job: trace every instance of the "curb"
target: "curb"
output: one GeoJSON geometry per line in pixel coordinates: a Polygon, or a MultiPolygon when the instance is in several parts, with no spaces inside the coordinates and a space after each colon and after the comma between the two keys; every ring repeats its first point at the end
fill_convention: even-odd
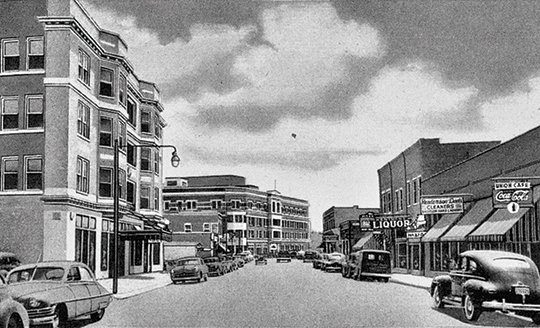
{"type": "Polygon", "coordinates": [[[422,289],[428,292],[430,292],[430,287],[420,285],[411,283],[398,280],[394,280],[390,279],[389,282],[403,285],[417,288],[422,289]]]}
{"type": "Polygon", "coordinates": [[[173,283],[171,282],[167,282],[167,283],[156,285],[150,286],[136,290],[125,293],[113,295],[113,298],[117,300],[121,300],[133,297],[142,294],[152,291],[156,289],[164,287],[169,285],[173,283]]]}

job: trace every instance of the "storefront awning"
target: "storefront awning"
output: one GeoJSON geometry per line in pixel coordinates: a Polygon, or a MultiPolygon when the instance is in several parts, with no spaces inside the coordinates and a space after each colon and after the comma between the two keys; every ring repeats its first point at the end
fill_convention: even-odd
{"type": "Polygon", "coordinates": [[[466,236],[478,226],[489,215],[492,210],[492,198],[487,198],[477,201],[467,213],[445,234],[439,239],[442,241],[464,241],[466,236]]]}
{"type": "Polygon", "coordinates": [[[119,236],[125,240],[155,240],[172,241],[172,233],[168,231],[163,230],[149,229],[142,230],[135,230],[119,231],[119,236]]]}
{"type": "Polygon", "coordinates": [[[446,214],[441,217],[427,232],[421,239],[421,242],[435,242],[458,220],[462,213],[456,213],[454,214],[446,214]]]}
{"type": "Polygon", "coordinates": [[[352,248],[352,251],[356,251],[361,250],[368,241],[373,237],[373,233],[371,232],[367,232],[359,239],[357,243],[354,244],[352,248]]]}
{"type": "Polygon", "coordinates": [[[470,234],[467,238],[472,240],[485,239],[486,236],[499,236],[504,235],[507,231],[511,229],[516,222],[530,209],[528,208],[520,208],[516,214],[512,214],[506,209],[498,209],[490,216],[488,220],[483,223],[480,227],[470,234]]]}

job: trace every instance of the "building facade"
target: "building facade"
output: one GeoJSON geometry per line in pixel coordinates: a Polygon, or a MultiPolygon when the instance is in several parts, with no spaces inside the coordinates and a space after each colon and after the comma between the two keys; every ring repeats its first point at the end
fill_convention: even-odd
{"type": "Polygon", "coordinates": [[[119,263],[121,275],[162,269],[162,238],[166,222],[162,216],[161,202],[162,172],[162,151],[151,146],[161,145],[164,123],[159,91],[154,84],[138,79],[127,57],[127,46],[120,36],[99,27],[78,0],[38,0],[32,1],[0,0],[0,15],[4,23],[0,32],[1,51],[0,72],[0,205],[0,250],[15,252],[25,263],[40,260],[76,260],[88,264],[98,277],[111,277],[113,265],[113,203],[114,141],[120,145],[119,160],[120,224],[119,263]]]}
{"type": "Polygon", "coordinates": [[[310,230],[309,203],[305,200],[286,196],[275,190],[265,191],[260,191],[258,187],[253,185],[247,185],[244,177],[232,175],[215,175],[217,176],[167,177],[163,192],[165,214],[173,220],[177,213],[207,211],[211,210],[216,211],[224,218],[223,230],[219,232],[222,236],[218,243],[225,246],[230,252],[237,252],[249,250],[256,254],[265,254],[273,250],[280,250],[295,251],[308,249],[310,240],[310,230]]]}
{"type": "Polygon", "coordinates": [[[424,218],[420,211],[420,196],[429,194],[422,189],[423,179],[485,151],[499,144],[499,141],[460,143],[441,143],[439,139],[420,139],[378,170],[380,202],[381,206],[380,213],[390,218],[399,216],[407,218],[413,224],[408,228],[398,228],[383,230],[385,248],[392,253],[393,265],[397,272],[401,270],[421,275],[423,269],[423,250],[421,246],[420,239],[425,232],[424,218]]]}
{"type": "Polygon", "coordinates": [[[540,139],[540,126],[521,135],[433,175],[424,177],[422,188],[429,195],[465,195],[463,213],[451,214],[432,214],[427,219],[429,230],[421,241],[424,252],[423,261],[426,275],[432,276],[451,268],[453,262],[459,253],[471,249],[488,249],[503,250],[520,253],[532,258],[535,263],[540,264],[540,227],[539,223],[540,203],[540,156],[536,144],[540,139]],[[530,202],[530,206],[522,206],[514,209],[494,206],[499,200],[494,192],[495,182],[508,180],[530,182],[530,187],[526,193],[521,192],[530,202]]]}
{"type": "Polygon", "coordinates": [[[357,205],[347,207],[339,207],[333,206],[325,211],[323,214],[323,239],[321,247],[326,253],[337,252],[348,253],[353,245],[357,242],[360,237],[360,232],[353,229],[354,225],[354,222],[358,223],[358,230],[360,221],[359,218],[362,215],[370,212],[375,213],[379,213],[379,208],[361,208],[357,205]],[[342,232],[343,229],[349,229],[349,223],[352,224],[351,229],[345,235],[342,232]],[[342,225],[346,222],[346,226],[342,225]]]}

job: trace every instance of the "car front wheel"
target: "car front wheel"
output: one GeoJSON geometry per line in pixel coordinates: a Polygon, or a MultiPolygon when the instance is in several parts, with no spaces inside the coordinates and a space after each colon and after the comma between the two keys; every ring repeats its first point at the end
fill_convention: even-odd
{"type": "Polygon", "coordinates": [[[532,315],[531,318],[534,324],[539,325],[540,325],[540,313],[536,313],[532,315]]]}
{"type": "Polygon", "coordinates": [[[9,319],[7,326],[7,328],[24,328],[23,324],[20,318],[15,314],[13,314],[9,319]]]}
{"type": "Polygon", "coordinates": [[[482,311],[482,309],[472,298],[469,294],[466,294],[464,304],[464,309],[463,307],[464,314],[467,320],[472,321],[477,321],[482,311]]]}
{"type": "Polygon", "coordinates": [[[440,286],[436,285],[433,292],[433,307],[436,308],[444,308],[444,304],[442,300],[441,289],[440,291],[440,286]]]}
{"type": "Polygon", "coordinates": [[[104,315],[105,311],[105,309],[100,309],[99,311],[91,314],[91,320],[92,322],[96,322],[102,319],[104,315]]]}

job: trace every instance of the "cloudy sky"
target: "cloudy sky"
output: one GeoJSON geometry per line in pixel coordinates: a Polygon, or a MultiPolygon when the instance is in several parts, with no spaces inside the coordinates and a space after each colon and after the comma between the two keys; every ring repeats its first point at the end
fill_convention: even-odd
{"type": "Polygon", "coordinates": [[[264,190],[274,189],[274,182],[283,194],[308,200],[314,229],[322,230],[322,212],[332,206],[379,207],[377,170],[419,138],[439,138],[444,142],[507,140],[537,126],[540,110],[540,1],[482,1],[466,0],[414,1],[357,1],[135,0],[82,0],[101,27],[119,33],[129,45],[129,57],[140,78],[156,82],[163,92],[167,123],[166,141],[179,147],[182,160],[180,168],[166,168],[167,176],[219,174],[238,174],[264,190]]]}

